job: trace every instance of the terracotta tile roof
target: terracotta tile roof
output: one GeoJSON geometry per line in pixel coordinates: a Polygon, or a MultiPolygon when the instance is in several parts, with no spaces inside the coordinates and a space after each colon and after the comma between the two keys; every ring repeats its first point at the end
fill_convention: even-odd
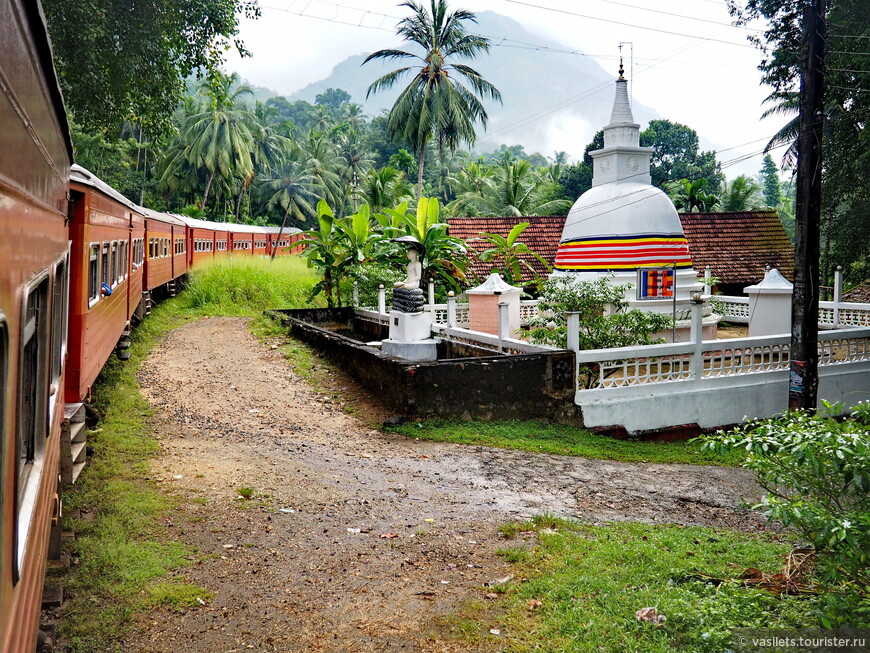
{"type": "MultiPolygon", "coordinates": [[[[762,280],[766,265],[777,268],[787,279],[793,279],[793,266],[794,250],[774,210],[720,213],[681,213],[680,217],[690,248],[694,267],[702,276],[706,265],[710,265],[713,275],[723,284],[751,284],[762,280]]],[[[449,233],[468,242],[472,249],[479,252],[488,247],[478,239],[481,233],[489,232],[506,236],[516,224],[527,221],[531,223],[519,238],[552,265],[555,257],[565,220],[564,216],[542,217],[448,218],[449,233]]],[[[491,265],[474,260],[468,272],[482,278],[491,272],[491,265]]],[[[539,263],[533,261],[536,270],[542,275],[546,272],[539,263]]]]}
{"type": "Polygon", "coordinates": [[[750,211],[746,212],[696,213],[681,213],[680,218],[688,241],[694,267],[701,275],[708,264],[711,268],[712,275],[720,280],[720,284],[756,283],[763,278],[766,266],[778,269],[781,274],[789,280],[793,280],[794,264],[794,249],[775,211],[750,211]]]}
{"type": "Polygon", "coordinates": [[[870,303],[870,279],[860,285],[843,294],[841,301],[857,303],[870,303]]]}
{"type": "MultiPolygon", "coordinates": [[[[482,233],[496,233],[506,238],[513,227],[523,222],[531,223],[519,237],[519,241],[525,243],[530,249],[538,254],[552,266],[564,226],[565,216],[548,216],[544,217],[500,217],[448,218],[449,234],[465,240],[475,252],[479,253],[489,248],[488,244],[480,239],[482,233]]],[[[492,272],[492,265],[473,257],[468,270],[468,276],[483,279],[492,272]]],[[[534,257],[526,257],[540,276],[545,277],[551,272],[543,266],[534,257]]],[[[532,274],[524,272],[524,281],[530,281],[532,274]]]]}

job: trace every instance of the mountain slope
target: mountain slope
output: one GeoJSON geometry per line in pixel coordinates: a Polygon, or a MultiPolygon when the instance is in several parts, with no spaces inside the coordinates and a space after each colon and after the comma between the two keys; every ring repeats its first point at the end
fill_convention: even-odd
{"type": "MultiPolygon", "coordinates": [[[[476,150],[481,151],[493,149],[500,144],[522,144],[529,153],[537,151],[550,156],[557,150],[564,150],[577,159],[595,132],[609,122],[617,70],[605,71],[593,58],[576,54],[544,52],[529,49],[539,46],[568,51],[566,46],[528,31],[516,21],[490,11],[478,13],[478,24],[470,31],[490,37],[492,45],[489,55],[484,55],[470,64],[501,91],[504,104],[486,103],[490,119],[486,131],[479,129],[476,150]]],[[[340,88],[350,93],[352,101],[362,104],[367,114],[375,115],[390,107],[403,85],[397,85],[391,92],[382,92],[366,99],[366,92],[370,83],[386,72],[407,64],[403,62],[371,62],[362,66],[366,53],[347,58],[335,66],[330,76],[287,96],[290,101],[301,99],[313,102],[316,95],[330,88],[340,88]]],[[[660,116],[650,108],[635,103],[634,118],[642,124],[660,116]]],[[[387,37],[383,47],[395,47],[397,43],[387,37]]]]}

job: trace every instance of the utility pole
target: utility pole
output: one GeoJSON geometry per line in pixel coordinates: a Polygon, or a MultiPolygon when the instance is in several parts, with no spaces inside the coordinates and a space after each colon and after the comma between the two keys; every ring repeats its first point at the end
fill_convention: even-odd
{"type": "Polygon", "coordinates": [[[825,14],[826,0],[805,0],[803,15],[803,63],[800,86],[800,126],[798,146],[798,165],[796,195],[795,271],[792,311],[792,325],[790,355],[789,409],[815,410],[817,402],[818,380],[818,330],[822,146],[824,115],[824,72],[826,29],[825,14]]]}

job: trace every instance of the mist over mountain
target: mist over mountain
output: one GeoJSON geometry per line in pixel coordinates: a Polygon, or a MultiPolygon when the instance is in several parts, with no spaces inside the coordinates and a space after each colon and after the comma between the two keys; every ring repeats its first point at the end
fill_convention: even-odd
{"type": "MultiPolygon", "coordinates": [[[[614,82],[618,74],[616,62],[612,71],[604,70],[593,58],[576,54],[547,52],[534,49],[539,45],[564,51],[569,48],[553,40],[528,31],[517,21],[490,11],[477,13],[478,24],[469,31],[489,37],[492,45],[490,52],[469,63],[502,92],[503,104],[486,102],[489,119],[487,129],[478,128],[477,151],[489,151],[501,144],[522,144],[529,153],[537,151],[549,157],[558,149],[568,152],[574,160],[580,157],[596,131],[609,122],[614,93],[614,82]]],[[[406,60],[385,62],[375,61],[362,65],[367,53],[348,57],[336,65],[329,76],[286,96],[290,101],[305,100],[313,103],[316,96],[329,88],[341,88],[350,94],[353,102],[361,104],[368,115],[375,116],[392,106],[399,92],[410,80],[408,75],[389,91],[382,91],[366,99],[366,92],[370,83],[387,72],[408,64],[406,60]]],[[[662,117],[651,108],[633,103],[634,119],[643,126],[650,120],[662,117]]],[[[396,40],[385,34],[384,47],[396,47],[396,40]]]]}

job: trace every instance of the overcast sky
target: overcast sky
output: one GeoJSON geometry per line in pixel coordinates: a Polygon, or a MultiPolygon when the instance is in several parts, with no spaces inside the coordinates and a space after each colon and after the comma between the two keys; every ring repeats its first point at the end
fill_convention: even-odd
{"type": "MultiPolygon", "coordinates": [[[[533,33],[554,39],[579,56],[592,56],[606,69],[616,71],[621,42],[634,97],[669,119],[689,125],[699,133],[706,146],[722,150],[717,157],[724,163],[759,150],[784,120],[779,117],[760,122],[761,103],[769,90],[760,84],[760,52],[745,39],[758,30],[732,27],[725,0],[532,0],[450,0],[450,9],[489,10],[514,18],[533,33]]],[[[241,36],[254,57],[242,59],[232,55],[227,66],[252,83],[288,94],[329,75],[333,66],[349,55],[400,45],[394,31],[397,20],[409,12],[394,0],[340,0],[336,3],[317,0],[260,0],[263,16],[257,21],[243,21],[241,36]]],[[[762,159],[758,156],[742,164],[724,167],[729,178],[741,173],[757,174],[762,159]]],[[[567,144],[589,140],[566,134],[566,147],[548,143],[549,150],[564,149],[576,155],[567,144]]],[[[498,34],[486,34],[494,45],[489,56],[498,56],[498,34]]],[[[529,50],[529,57],[558,58],[545,51],[529,50]]],[[[601,93],[601,103],[612,104],[612,90],[601,93]]],[[[505,141],[522,143],[522,135],[505,135],[505,141]]]]}

